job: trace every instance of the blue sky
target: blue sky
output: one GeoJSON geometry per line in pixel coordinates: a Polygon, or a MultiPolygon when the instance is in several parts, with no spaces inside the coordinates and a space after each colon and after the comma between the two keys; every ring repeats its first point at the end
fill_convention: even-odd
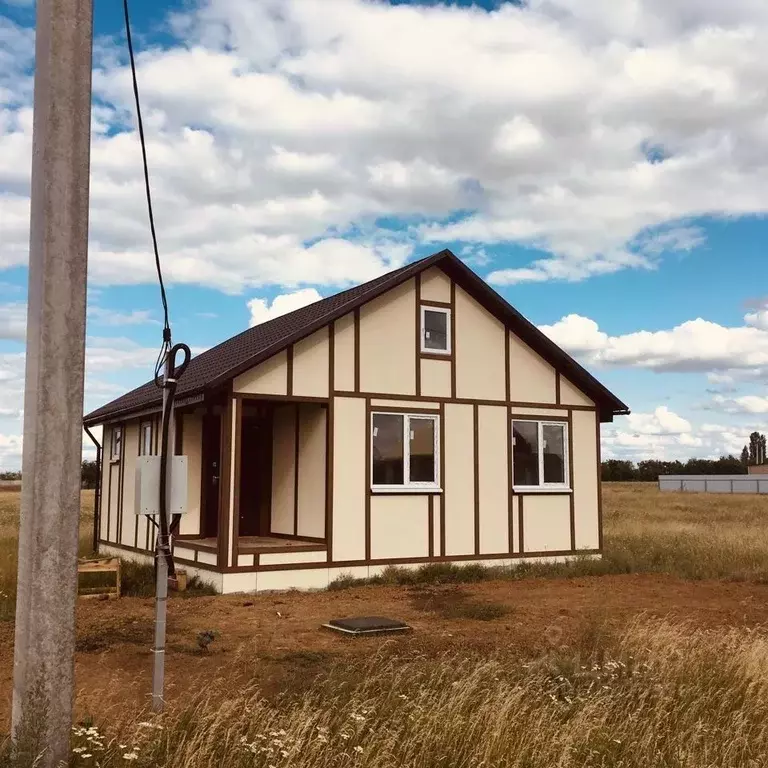
{"type": "MultiPolygon", "coordinates": [[[[768,221],[768,66],[762,54],[768,41],[768,10],[757,0],[730,3],[582,0],[428,3],[343,0],[200,0],[185,2],[131,2],[159,231],[175,337],[200,350],[268,317],[448,246],[631,406],[633,414],[604,427],[604,455],[630,458],[708,456],[738,451],[751,430],[768,428],[768,221]]],[[[153,271],[119,2],[97,3],[95,17],[87,410],[148,379],[160,333],[159,298],[153,271]]],[[[25,0],[0,0],[0,470],[20,463],[34,10],[25,0]]]]}

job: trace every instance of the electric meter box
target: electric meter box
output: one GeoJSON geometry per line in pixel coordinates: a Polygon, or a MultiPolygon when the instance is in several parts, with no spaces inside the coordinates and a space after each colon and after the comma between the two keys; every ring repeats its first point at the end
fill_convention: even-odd
{"type": "MultiPolygon", "coordinates": [[[[159,515],[160,461],[160,456],[141,456],[136,458],[135,489],[135,512],[139,515],[159,515]]],[[[169,515],[186,513],[187,509],[188,462],[187,456],[174,456],[168,458],[171,462],[170,501],[168,511],[169,515]]]]}

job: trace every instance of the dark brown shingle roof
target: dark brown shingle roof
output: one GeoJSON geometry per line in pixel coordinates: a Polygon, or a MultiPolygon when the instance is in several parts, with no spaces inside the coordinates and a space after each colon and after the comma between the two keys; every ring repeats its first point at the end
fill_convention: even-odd
{"type": "MultiPolygon", "coordinates": [[[[225,383],[249,368],[281,351],[291,344],[428,268],[437,264],[458,283],[530,346],[598,403],[603,418],[608,419],[615,413],[626,413],[628,408],[568,355],[544,335],[447,249],[375,279],[251,328],[194,357],[178,385],[177,398],[178,403],[225,383]]],[[[161,406],[161,391],[150,381],[86,415],[83,422],[89,426],[124,417],[161,406]]]]}

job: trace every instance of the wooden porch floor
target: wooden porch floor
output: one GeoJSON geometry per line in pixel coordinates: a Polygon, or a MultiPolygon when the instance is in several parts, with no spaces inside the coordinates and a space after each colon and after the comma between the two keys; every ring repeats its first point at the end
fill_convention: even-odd
{"type": "MultiPolygon", "coordinates": [[[[324,551],[327,546],[325,542],[307,539],[293,539],[270,536],[240,536],[238,540],[238,552],[246,554],[265,552],[310,551],[324,551]]],[[[206,538],[184,539],[177,540],[178,546],[186,547],[213,552],[217,552],[217,540],[214,536],[206,538]]]]}

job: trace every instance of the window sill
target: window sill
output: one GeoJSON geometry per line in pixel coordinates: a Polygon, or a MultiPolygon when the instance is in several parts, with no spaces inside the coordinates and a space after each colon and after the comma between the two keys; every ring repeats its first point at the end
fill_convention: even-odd
{"type": "Polygon", "coordinates": [[[110,458],[109,462],[111,466],[112,465],[121,463],[119,458],[110,458]]]}
{"type": "Polygon", "coordinates": [[[573,493],[573,489],[566,487],[551,487],[529,486],[513,486],[513,492],[520,494],[539,494],[537,493],[545,494],[549,493],[564,494],[569,494],[573,493]]]}
{"type": "Polygon", "coordinates": [[[390,495],[395,494],[420,494],[425,495],[440,494],[443,492],[442,488],[436,487],[402,487],[392,486],[388,487],[384,486],[370,487],[371,494],[386,494],[390,495]]]}

